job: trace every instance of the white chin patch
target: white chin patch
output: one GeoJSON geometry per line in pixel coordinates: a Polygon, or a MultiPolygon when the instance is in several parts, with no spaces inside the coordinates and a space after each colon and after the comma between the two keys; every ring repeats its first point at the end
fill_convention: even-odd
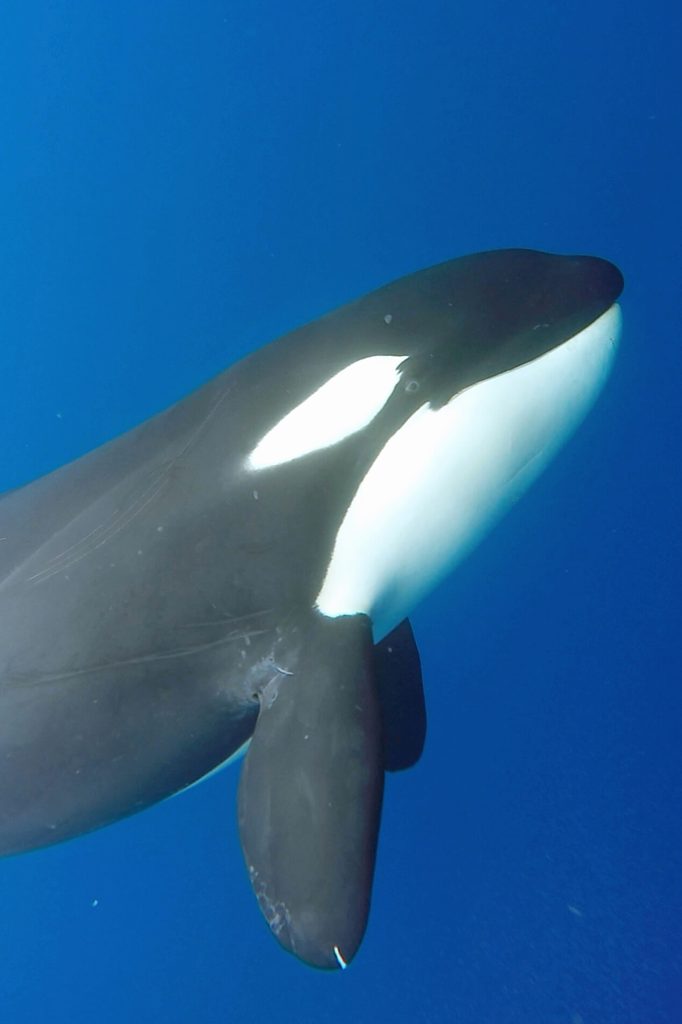
{"type": "Polygon", "coordinates": [[[375,642],[385,635],[445,576],[537,475],[586,414],[607,378],[620,330],[620,309],[615,305],[585,330],[537,359],[465,389],[440,410],[423,405],[387,442],[361,483],[341,525],[317,604],[323,615],[334,616],[364,612],[373,620],[375,642]]]}
{"type": "Polygon", "coordinates": [[[247,469],[258,470],[283,464],[320,449],[332,446],[367,426],[381,410],[392,393],[399,379],[398,366],[405,360],[405,355],[384,355],[364,358],[346,367],[328,380],[302,402],[288,413],[266,433],[247,458],[247,469]]]}

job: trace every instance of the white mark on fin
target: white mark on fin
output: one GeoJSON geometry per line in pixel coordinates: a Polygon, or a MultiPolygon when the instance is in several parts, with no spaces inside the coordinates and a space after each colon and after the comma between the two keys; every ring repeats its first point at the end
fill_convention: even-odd
{"type": "Polygon", "coordinates": [[[337,961],[342,970],[344,970],[347,968],[348,964],[343,957],[337,945],[332,948],[337,961]]]}
{"type": "Polygon", "coordinates": [[[379,355],[361,359],[339,371],[289,412],[265,434],[247,458],[247,468],[257,470],[282,464],[337,443],[367,426],[381,410],[392,393],[399,379],[398,367],[405,359],[405,355],[379,355]]]}

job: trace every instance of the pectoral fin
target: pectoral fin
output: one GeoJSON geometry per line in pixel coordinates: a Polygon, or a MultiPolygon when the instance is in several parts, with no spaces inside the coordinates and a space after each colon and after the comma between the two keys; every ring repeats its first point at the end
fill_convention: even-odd
{"type": "Polygon", "coordinates": [[[424,747],[426,732],[426,712],[422,680],[420,657],[410,623],[406,618],[374,648],[375,667],[381,712],[385,770],[394,771],[410,768],[419,760],[424,747]]]}
{"type": "Polygon", "coordinates": [[[369,908],[382,798],[384,773],[380,715],[370,621],[362,615],[330,619],[312,614],[283,631],[273,653],[271,678],[260,694],[261,709],[240,780],[238,806],[241,842],[251,881],[262,911],[280,944],[306,962],[320,968],[343,968],[354,956],[365,930],[369,908]]]}

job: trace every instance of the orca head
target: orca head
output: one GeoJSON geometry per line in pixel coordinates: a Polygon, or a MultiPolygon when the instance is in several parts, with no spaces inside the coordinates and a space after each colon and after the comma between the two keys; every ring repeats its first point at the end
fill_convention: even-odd
{"type": "Polygon", "coordinates": [[[384,318],[393,334],[393,346],[411,352],[400,367],[404,386],[414,393],[419,391],[433,409],[440,407],[467,387],[513,369],[542,356],[587,328],[613,305],[624,287],[621,273],[611,262],[595,257],[554,255],[531,250],[515,249],[480,253],[452,260],[407,277],[366,298],[392,309],[384,318]]]}
{"type": "MultiPolygon", "coordinates": [[[[355,362],[334,379],[355,373],[363,378],[354,403],[347,402],[349,375],[340,389],[345,398],[339,436],[388,422],[390,428],[344,515],[316,605],[325,616],[366,613],[373,621],[375,641],[386,635],[471,548],[494,521],[533,480],[586,414],[607,378],[620,333],[620,310],[616,303],[624,284],[619,270],[606,260],[585,256],[561,256],[519,249],[481,253],[443,263],[390,284],[346,308],[356,323],[372,324],[372,354],[355,362]]],[[[321,388],[320,409],[333,407],[321,388]]]]}

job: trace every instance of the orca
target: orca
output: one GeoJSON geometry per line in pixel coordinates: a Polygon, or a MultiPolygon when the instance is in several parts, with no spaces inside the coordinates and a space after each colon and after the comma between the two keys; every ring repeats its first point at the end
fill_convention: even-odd
{"type": "Polygon", "coordinates": [[[359,948],[367,923],[386,770],[406,769],[420,758],[426,726],[420,661],[407,615],[527,487],[587,413],[608,375],[620,335],[622,274],[607,260],[510,248],[460,257],[397,280],[263,347],[167,410],[102,447],[0,498],[0,854],[15,854],[78,836],[177,794],[247,750],[238,787],[238,822],[246,867],[262,912],[280,944],[311,966],[345,968],[359,948]]]}

